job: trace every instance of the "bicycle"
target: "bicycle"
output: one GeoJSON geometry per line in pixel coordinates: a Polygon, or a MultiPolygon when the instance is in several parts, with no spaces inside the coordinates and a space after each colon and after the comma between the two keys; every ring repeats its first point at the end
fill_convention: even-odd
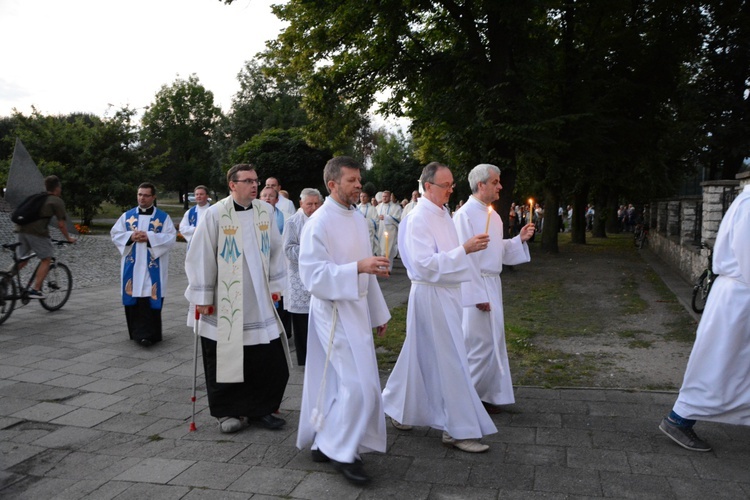
{"type": "MultiPolygon", "coordinates": [[[[1,244],[3,248],[11,253],[14,262],[9,271],[0,272],[0,325],[9,318],[16,306],[16,302],[20,301],[22,305],[28,304],[31,300],[29,293],[35,280],[41,260],[37,265],[26,282],[21,276],[19,265],[35,257],[35,253],[19,258],[16,249],[21,243],[15,242],[13,243],[1,244]]],[[[69,298],[72,288],[72,274],[68,266],[60,262],[53,255],[48,274],[44,279],[42,291],[46,298],[39,300],[41,306],[48,311],[56,311],[63,307],[69,298]]],[[[63,240],[53,240],[53,243],[60,247],[71,242],[63,240]]]]}
{"type": "Polygon", "coordinates": [[[644,223],[638,223],[635,228],[634,233],[634,243],[637,248],[641,249],[648,244],[649,230],[649,225],[644,223]]]}
{"type": "Polygon", "coordinates": [[[703,242],[700,248],[709,250],[707,267],[697,279],[693,289],[691,304],[693,311],[699,314],[703,312],[709,294],[713,283],[716,277],[712,270],[712,265],[713,249],[707,243],[703,242]]]}

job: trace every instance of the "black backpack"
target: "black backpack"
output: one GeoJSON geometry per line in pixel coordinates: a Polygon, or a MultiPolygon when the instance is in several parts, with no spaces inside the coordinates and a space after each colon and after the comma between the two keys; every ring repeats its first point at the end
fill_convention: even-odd
{"type": "Polygon", "coordinates": [[[40,219],[40,212],[46,201],[48,196],[48,192],[41,192],[28,197],[14,209],[11,215],[11,221],[19,225],[26,225],[40,219]]]}

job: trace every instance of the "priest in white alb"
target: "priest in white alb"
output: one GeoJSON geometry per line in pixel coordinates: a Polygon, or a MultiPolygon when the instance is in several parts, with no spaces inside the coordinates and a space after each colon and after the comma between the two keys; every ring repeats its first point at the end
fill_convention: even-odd
{"type": "Polygon", "coordinates": [[[196,228],[203,216],[210,206],[208,195],[208,189],[205,185],[200,185],[195,187],[193,192],[196,204],[187,211],[185,213],[179,224],[179,231],[189,245],[196,228]]]}
{"type": "Polygon", "coordinates": [[[693,429],[694,424],[700,420],[750,426],[750,185],[746,185],[728,209],[721,222],[714,246],[712,268],[717,277],[713,284],[697,330],[695,342],[689,358],[681,389],[671,412],[660,422],[659,429],[680,446],[693,451],[711,451],[711,446],[697,436],[693,429]]]}
{"type": "Polygon", "coordinates": [[[393,201],[392,195],[390,191],[385,190],[382,194],[382,202],[376,207],[379,221],[378,230],[379,251],[378,255],[388,257],[390,262],[388,270],[392,270],[393,261],[398,252],[398,248],[397,244],[399,227],[402,215],[402,208],[398,203],[393,201]]]}
{"type": "Polygon", "coordinates": [[[377,208],[371,204],[371,197],[367,192],[363,191],[360,194],[360,203],[357,207],[364,217],[367,223],[368,229],[368,234],[370,239],[373,255],[379,255],[380,249],[378,236],[379,218],[377,208]]]}
{"type": "Polygon", "coordinates": [[[355,207],[362,187],[359,163],[348,157],[335,157],[325,165],[324,180],[330,195],[303,227],[299,252],[299,271],[302,282],[311,293],[307,353],[297,444],[298,448],[311,447],[313,461],[330,462],[350,482],[361,486],[371,480],[363,468],[361,454],[372,451],[386,452],[385,420],[382,407],[380,380],[371,329],[376,328],[378,335],[384,335],[390,315],[376,277],[388,275],[388,259],[372,256],[366,221],[355,207]]]}
{"type": "Polygon", "coordinates": [[[420,178],[424,194],[415,209],[403,220],[399,235],[399,249],[411,283],[407,315],[406,339],[383,393],[385,412],[395,421],[393,425],[402,430],[406,426],[427,426],[443,431],[443,443],[471,453],[485,452],[489,447],[478,440],[485,435],[498,431],[482,404],[472,383],[461,324],[463,311],[460,284],[471,279],[469,254],[487,249],[489,238],[486,234],[474,235],[461,245],[449,212],[445,207],[455,186],[450,168],[434,161],[425,167],[420,178]]]}
{"type": "Polygon", "coordinates": [[[477,234],[489,234],[489,245],[487,249],[470,255],[469,260],[472,280],[461,283],[464,312],[462,325],[472,380],[485,409],[491,414],[500,413],[499,405],[509,405],[515,402],[505,338],[504,315],[500,274],[504,265],[514,265],[530,262],[530,256],[527,242],[533,234],[533,225],[524,226],[518,236],[511,239],[503,239],[503,222],[491,204],[498,199],[501,188],[499,167],[489,164],[479,164],[470,171],[468,179],[472,194],[469,199],[454,215],[453,220],[461,242],[477,234]]]}
{"type": "Polygon", "coordinates": [[[291,365],[286,335],[274,305],[286,281],[286,266],[281,237],[270,205],[257,199],[258,177],[253,165],[240,164],[232,167],[226,175],[231,195],[218,202],[207,211],[203,220],[197,227],[185,259],[185,268],[189,283],[185,296],[196,308],[200,315],[199,331],[202,349],[210,414],[218,419],[220,432],[235,433],[250,422],[270,429],[277,429],[285,425],[285,420],[272,414],[279,409],[283,397],[291,365]]]}

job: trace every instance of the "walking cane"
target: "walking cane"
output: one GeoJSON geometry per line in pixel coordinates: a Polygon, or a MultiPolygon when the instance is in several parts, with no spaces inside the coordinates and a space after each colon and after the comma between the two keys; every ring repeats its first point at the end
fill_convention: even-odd
{"type": "MultiPolygon", "coordinates": [[[[192,413],[191,422],[189,428],[190,432],[197,430],[195,422],[196,389],[197,371],[197,362],[198,346],[199,332],[200,314],[195,305],[194,342],[194,366],[193,375],[192,394],[191,398],[192,404],[192,413]]],[[[213,313],[213,307],[209,307],[209,315],[213,313]]]]}

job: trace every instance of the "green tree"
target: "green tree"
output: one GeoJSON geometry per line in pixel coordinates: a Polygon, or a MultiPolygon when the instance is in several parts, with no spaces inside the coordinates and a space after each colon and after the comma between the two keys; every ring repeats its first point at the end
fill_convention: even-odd
{"type": "Polygon", "coordinates": [[[126,194],[128,198],[127,205],[133,205],[135,188],[144,176],[151,176],[157,169],[157,164],[147,160],[138,145],[138,136],[132,121],[135,112],[126,108],[106,120],[93,115],[85,114],[73,114],[65,116],[44,116],[34,109],[30,117],[19,113],[12,115],[17,125],[12,134],[20,138],[44,175],[57,174],[63,183],[63,196],[69,209],[79,214],[84,225],[89,225],[105,200],[124,205],[126,194]]]}
{"type": "Polygon", "coordinates": [[[167,188],[177,191],[183,197],[184,207],[188,207],[187,195],[196,184],[204,184],[216,176],[211,173],[217,169],[219,163],[215,160],[212,147],[215,129],[222,116],[220,108],[215,105],[213,94],[200,84],[198,77],[193,74],[185,80],[178,77],[172,85],[163,87],[157,92],[154,103],[147,109],[142,118],[142,135],[144,142],[154,148],[155,153],[166,154],[167,160],[158,180],[167,188]]]}
{"type": "Polygon", "coordinates": [[[256,166],[261,182],[268,177],[277,177],[283,186],[290,194],[290,199],[297,202],[301,190],[308,187],[316,188],[326,193],[323,181],[323,168],[332,155],[329,151],[316,149],[308,145],[301,130],[297,129],[284,130],[278,129],[270,129],[261,132],[235,150],[230,159],[232,164],[241,163],[251,163],[256,166]]]}
{"type": "Polygon", "coordinates": [[[377,191],[390,190],[399,202],[403,197],[410,198],[411,192],[418,188],[418,180],[421,173],[422,167],[414,156],[413,145],[402,133],[390,132],[383,128],[375,133],[375,142],[371,158],[372,164],[372,169],[366,173],[367,181],[373,182],[377,188],[377,191]]]}

